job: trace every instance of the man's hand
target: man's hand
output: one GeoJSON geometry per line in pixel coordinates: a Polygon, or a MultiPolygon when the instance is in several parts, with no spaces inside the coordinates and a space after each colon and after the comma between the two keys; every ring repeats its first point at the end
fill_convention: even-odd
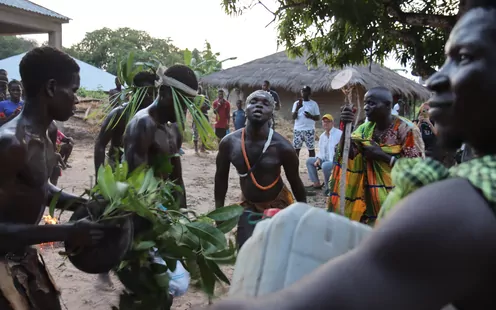
{"type": "Polygon", "coordinates": [[[318,168],[319,166],[320,168],[321,162],[320,158],[317,158],[314,164],[314,166],[318,168]]]}
{"type": "Polygon", "coordinates": [[[389,162],[391,158],[391,156],[384,152],[381,148],[376,142],[372,141],[370,146],[363,146],[363,154],[367,159],[376,161],[380,161],[389,162]]]}
{"type": "Polygon", "coordinates": [[[297,111],[301,108],[303,107],[303,103],[301,99],[300,99],[297,104],[296,108],[296,112],[297,111]]]}
{"type": "Polygon", "coordinates": [[[103,239],[105,235],[109,234],[117,236],[117,235],[120,230],[120,228],[116,226],[112,226],[104,225],[93,222],[86,220],[81,220],[73,224],[73,226],[68,229],[70,229],[66,241],[70,242],[73,245],[82,246],[95,245],[103,239]]]}
{"type": "Polygon", "coordinates": [[[307,111],[304,112],[305,117],[306,117],[313,120],[315,118],[312,114],[307,111]]]}
{"type": "Polygon", "coordinates": [[[340,119],[343,123],[349,123],[353,122],[355,118],[355,114],[353,113],[352,109],[346,106],[341,110],[341,114],[340,119]]]}

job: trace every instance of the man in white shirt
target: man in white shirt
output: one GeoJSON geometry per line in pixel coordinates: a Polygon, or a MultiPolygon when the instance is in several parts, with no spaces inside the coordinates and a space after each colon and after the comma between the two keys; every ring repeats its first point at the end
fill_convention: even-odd
{"type": "Polygon", "coordinates": [[[316,157],[312,157],[308,158],[306,164],[310,180],[313,182],[310,188],[318,189],[322,188],[323,184],[320,182],[317,170],[319,168],[323,169],[324,178],[324,182],[326,189],[332,170],[336,144],[337,145],[341,138],[342,132],[340,129],[334,128],[334,120],[331,114],[325,114],[322,118],[322,126],[325,130],[320,137],[319,142],[319,151],[316,157]]]}
{"type": "Polygon", "coordinates": [[[302,98],[295,102],[292,109],[293,117],[295,121],[294,128],[294,132],[293,145],[298,156],[304,141],[309,152],[309,157],[315,157],[315,122],[320,119],[320,113],[319,108],[316,102],[310,99],[311,89],[309,86],[304,86],[301,92],[302,98]]]}
{"type": "Polygon", "coordinates": [[[399,102],[397,103],[393,106],[393,108],[391,114],[394,115],[398,116],[399,114],[400,106],[399,102]]]}

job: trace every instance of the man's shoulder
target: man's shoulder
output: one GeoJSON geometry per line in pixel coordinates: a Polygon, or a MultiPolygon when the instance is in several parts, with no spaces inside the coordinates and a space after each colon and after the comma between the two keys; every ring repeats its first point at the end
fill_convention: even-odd
{"type": "Polygon", "coordinates": [[[145,128],[156,127],[156,123],[155,121],[150,115],[147,110],[140,110],[131,118],[127,126],[129,130],[135,129],[137,130],[141,130],[145,128]]]}
{"type": "Polygon", "coordinates": [[[273,137],[273,141],[278,143],[278,149],[280,149],[284,151],[288,151],[289,150],[293,152],[295,152],[294,149],[293,144],[286,138],[279,133],[278,132],[274,132],[273,137]]]}
{"type": "Polygon", "coordinates": [[[444,220],[461,220],[469,214],[480,215],[486,216],[490,215],[495,216],[495,211],[488,202],[474,186],[467,179],[461,178],[451,178],[433,183],[423,187],[406,197],[400,207],[405,207],[418,208],[418,212],[427,212],[438,214],[436,217],[444,218],[444,220]],[[466,208],[470,205],[470,209],[466,208]]]}

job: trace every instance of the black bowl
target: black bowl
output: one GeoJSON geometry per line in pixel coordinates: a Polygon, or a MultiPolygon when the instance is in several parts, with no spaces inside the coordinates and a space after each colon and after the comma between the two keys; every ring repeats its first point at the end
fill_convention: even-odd
{"type": "MultiPolygon", "coordinates": [[[[65,243],[65,248],[69,259],[76,268],[86,273],[94,274],[107,273],[115,267],[119,265],[127,252],[131,249],[133,240],[134,228],[133,222],[130,216],[102,221],[99,223],[111,225],[117,225],[123,229],[116,235],[106,236],[97,244],[92,246],[76,246],[67,241],[65,243]]],[[[74,212],[69,221],[74,222],[83,219],[91,220],[96,219],[105,211],[105,205],[96,201],[91,201],[86,206],[82,206],[74,212]]]]}

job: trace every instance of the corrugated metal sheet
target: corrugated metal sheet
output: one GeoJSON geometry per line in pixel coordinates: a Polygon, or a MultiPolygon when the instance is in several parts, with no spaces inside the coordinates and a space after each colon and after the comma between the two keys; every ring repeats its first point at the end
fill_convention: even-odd
{"type": "Polygon", "coordinates": [[[24,0],[0,0],[0,5],[3,5],[35,13],[46,16],[68,21],[70,19],[69,18],[48,9],[34,3],[30,1],[24,0]]]}
{"type": "MultiPolygon", "coordinates": [[[[77,59],[73,58],[80,67],[80,87],[93,91],[102,90],[106,91],[115,88],[115,76],[105,71],[77,59]]],[[[19,66],[20,62],[26,53],[25,53],[0,60],[0,69],[5,69],[8,73],[9,80],[15,79],[20,80],[19,66]]]]}

